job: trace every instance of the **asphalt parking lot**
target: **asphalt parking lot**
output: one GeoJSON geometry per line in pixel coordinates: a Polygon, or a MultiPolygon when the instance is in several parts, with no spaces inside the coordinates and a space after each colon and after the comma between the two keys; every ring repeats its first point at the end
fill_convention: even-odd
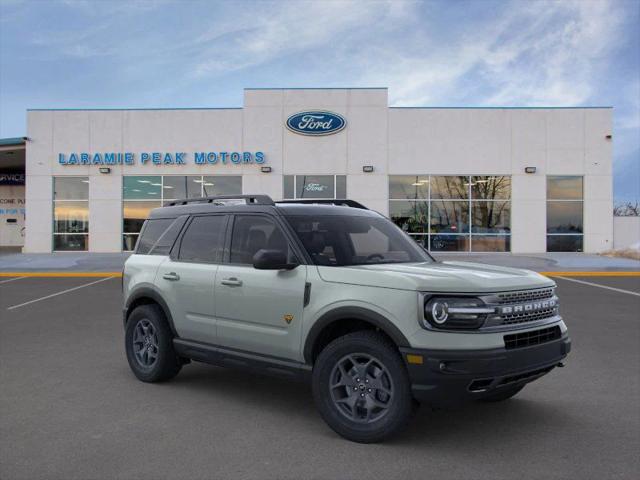
{"type": "Polygon", "coordinates": [[[565,366],[526,388],[517,398],[501,404],[475,404],[451,411],[420,410],[404,434],[384,444],[360,445],[341,439],[328,428],[315,411],[308,386],[199,364],[187,365],[174,381],[155,385],[139,383],[129,371],[124,354],[121,315],[120,278],[0,278],[0,479],[64,479],[265,478],[272,479],[331,478],[414,479],[442,478],[531,478],[586,479],[639,478],[640,462],[640,277],[577,277],[573,279],[557,278],[562,312],[570,329],[574,348],[565,366]]]}

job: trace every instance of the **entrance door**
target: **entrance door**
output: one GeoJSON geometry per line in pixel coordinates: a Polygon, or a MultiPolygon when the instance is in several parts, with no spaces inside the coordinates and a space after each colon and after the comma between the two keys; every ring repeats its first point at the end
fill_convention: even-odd
{"type": "Polygon", "coordinates": [[[294,255],[290,245],[280,226],[269,215],[239,214],[234,217],[231,241],[229,263],[221,265],[218,271],[215,290],[215,296],[218,343],[223,346],[299,361],[305,283],[307,274],[305,264],[291,270],[258,270],[251,265],[254,254],[261,249],[276,249],[285,251],[291,259],[294,255]]]}

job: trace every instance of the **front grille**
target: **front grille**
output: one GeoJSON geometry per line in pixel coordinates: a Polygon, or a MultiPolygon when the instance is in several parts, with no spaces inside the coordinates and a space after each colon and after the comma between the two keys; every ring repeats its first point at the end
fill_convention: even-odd
{"type": "Polygon", "coordinates": [[[561,332],[559,326],[555,326],[549,328],[507,335],[504,336],[505,345],[506,349],[513,349],[527,347],[545,343],[561,338],[561,332]]]}
{"type": "Polygon", "coordinates": [[[503,319],[502,324],[506,325],[517,324],[539,320],[540,320],[552,317],[556,314],[556,307],[537,311],[533,313],[523,313],[507,315],[503,315],[501,318],[503,319]]]}
{"type": "Polygon", "coordinates": [[[547,299],[554,297],[554,288],[545,288],[541,289],[520,291],[500,293],[497,295],[499,304],[507,304],[518,303],[536,300],[547,299]]]}

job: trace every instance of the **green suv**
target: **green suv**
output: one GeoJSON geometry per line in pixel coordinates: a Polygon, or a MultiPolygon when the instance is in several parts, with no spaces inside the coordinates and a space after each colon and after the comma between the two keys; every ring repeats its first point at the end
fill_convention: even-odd
{"type": "Polygon", "coordinates": [[[148,383],[169,380],[191,361],[247,369],[311,382],[316,408],[330,427],[345,438],[359,442],[381,441],[402,428],[419,402],[441,407],[466,400],[501,401],[516,395],[528,383],[558,367],[571,348],[566,327],[559,314],[554,282],[531,271],[469,263],[437,261],[387,218],[351,200],[275,202],[265,195],[202,198],[175,201],[152,211],[142,230],[135,251],[126,262],[123,277],[125,344],[129,364],[137,378],[148,383]]]}

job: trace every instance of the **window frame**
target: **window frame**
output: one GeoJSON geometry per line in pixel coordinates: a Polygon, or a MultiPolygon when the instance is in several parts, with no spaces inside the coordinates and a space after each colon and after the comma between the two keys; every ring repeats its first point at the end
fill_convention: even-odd
{"type": "Polygon", "coordinates": [[[124,232],[124,208],[126,202],[159,202],[159,207],[154,208],[160,208],[164,206],[166,202],[182,199],[175,196],[169,196],[165,195],[165,186],[164,179],[169,177],[173,178],[180,177],[199,177],[200,192],[200,196],[204,196],[204,177],[236,177],[240,179],[240,191],[239,195],[242,194],[244,181],[243,176],[235,174],[231,175],[223,174],[218,175],[202,174],[196,174],[192,175],[186,174],[143,174],[137,175],[123,175],[121,189],[122,194],[121,203],[121,220],[120,224],[121,230],[121,252],[135,252],[139,236],[141,232],[124,232]],[[160,197],[148,198],[125,198],[124,194],[125,182],[125,178],[131,177],[145,178],[150,177],[160,177],[160,197]],[[124,240],[126,236],[131,237],[136,237],[136,241],[133,250],[124,250],[124,240]]]}
{"type": "Polygon", "coordinates": [[[553,253],[564,252],[569,252],[580,253],[584,252],[584,213],[585,209],[584,202],[584,175],[546,175],[545,196],[545,251],[553,253]],[[581,220],[582,232],[564,232],[566,233],[549,232],[549,206],[553,203],[581,203],[581,220]],[[564,177],[575,178],[579,178],[581,183],[581,194],[580,198],[557,198],[548,196],[549,190],[549,178],[562,178],[564,177]],[[564,237],[580,237],[581,250],[549,250],[549,237],[564,237]]]}
{"type": "Polygon", "coordinates": [[[512,184],[513,174],[471,174],[467,175],[439,174],[417,174],[390,174],[388,184],[389,218],[393,222],[391,215],[391,206],[394,202],[427,203],[427,223],[425,232],[404,232],[430,252],[465,253],[487,253],[486,251],[473,249],[473,236],[509,237],[509,250],[491,253],[511,253],[512,219],[512,184]],[[509,233],[483,233],[473,231],[473,205],[483,202],[507,202],[509,209],[509,233]],[[432,232],[432,218],[435,202],[452,202],[466,205],[468,219],[465,231],[455,233],[449,232],[432,232]],[[507,177],[509,181],[509,193],[507,198],[500,196],[492,199],[474,198],[472,180],[479,177],[507,177]],[[428,180],[427,198],[393,198],[391,191],[391,177],[414,177],[416,183],[424,179],[428,180]],[[433,184],[436,177],[462,177],[466,178],[467,193],[465,198],[433,198],[433,184]],[[454,236],[465,237],[468,245],[466,250],[432,250],[431,245],[433,236],[445,236],[450,237],[454,236]]]}
{"type": "Polygon", "coordinates": [[[182,263],[206,265],[220,265],[224,263],[224,259],[227,234],[228,234],[230,214],[226,212],[214,212],[208,213],[190,215],[183,225],[176,240],[174,242],[169,254],[170,260],[177,263],[182,263]],[[180,254],[184,237],[188,231],[195,218],[204,217],[218,217],[221,216],[226,217],[223,228],[224,230],[222,237],[222,253],[220,261],[201,261],[189,260],[180,258],[180,254]]]}
{"type": "Polygon", "coordinates": [[[90,207],[89,203],[90,193],[90,186],[91,184],[89,175],[53,175],[51,180],[52,192],[52,198],[51,213],[52,221],[51,252],[86,252],[90,251],[90,207]],[[56,232],[56,217],[55,212],[56,208],[56,204],[69,203],[79,202],[86,203],[87,217],[87,232],[56,232]],[[86,198],[74,198],[56,199],[56,179],[63,178],[85,179],[87,184],[87,194],[86,198]],[[64,250],[56,249],[56,237],[71,236],[84,236],[86,248],[79,250],[64,250]]]}

